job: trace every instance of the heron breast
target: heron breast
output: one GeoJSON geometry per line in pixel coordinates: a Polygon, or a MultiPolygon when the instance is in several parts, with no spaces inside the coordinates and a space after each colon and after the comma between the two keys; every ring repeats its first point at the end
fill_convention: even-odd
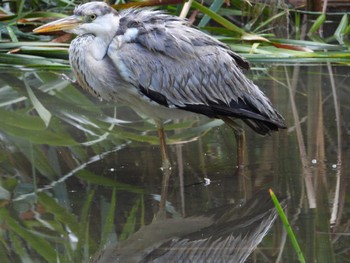
{"type": "Polygon", "coordinates": [[[100,60],[96,60],[89,44],[93,41],[93,36],[87,36],[85,37],[77,37],[72,43],[69,52],[71,66],[79,84],[86,90],[95,96],[99,97],[106,100],[118,100],[115,94],[119,94],[119,89],[125,89],[125,84],[122,78],[108,56],[106,56],[100,60]]]}

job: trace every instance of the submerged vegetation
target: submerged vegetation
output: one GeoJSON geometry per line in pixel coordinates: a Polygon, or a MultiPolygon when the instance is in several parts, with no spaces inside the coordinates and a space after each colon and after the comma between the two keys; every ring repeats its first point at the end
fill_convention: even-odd
{"type": "MultiPolygon", "coordinates": [[[[122,105],[99,101],[90,97],[71,83],[68,56],[69,42],[73,36],[61,32],[50,35],[37,35],[31,31],[43,23],[71,14],[78,1],[63,0],[49,1],[7,0],[0,3],[0,238],[0,262],[87,262],[90,256],[110,242],[125,239],[150,217],[145,210],[146,196],[152,192],[142,186],[148,182],[133,184],[130,179],[122,177],[124,168],[119,168],[118,173],[106,157],[130,149],[147,145],[157,145],[158,138],[153,124],[141,120],[130,110],[122,105]],[[134,196],[125,204],[118,200],[126,191],[134,196]],[[102,161],[110,168],[98,169],[93,165],[102,161]],[[117,218],[124,223],[118,226],[114,223],[117,218]],[[76,184],[85,190],[78,193],[76,184]],[[74,177],[74,184],[66,182],[74,177]]],[[[292,111],[292,117],[286,121],[292,124],[289,132],[296,136],[283,140],[284,145],[293,144],[299,147],[287,156],[271,156],[267,153],[259,153],[267,158],[285,158],[281,162],[289,168],[296,176],[287,180],[301,189],[286,190],[286,182],[280,183],[282,190],[291,192],[293,204],[297,203],[292,224],[299,215],[299,205],[303,207],[302,215],[313,216],[309,230],[302,227],[296,237],[302,239],[300,246],[306,257],[306,262],[347,262],[349,240],[342,236],[334,237],[330,232],[330,222],[341,231],[347,231],[349,226],[340,224],[339,214],[343,211],[336,204],[344,205],[345,185],[340,184],[342,156],[341,111],[349,111],[345,73],[334,70],[330,63],[337,65],[350,65],[349,39],[350,29],[349,16],[346,10],[327,11],[327,6],[318,11],[310,11],[304,6],[293,6],[282,1],[215,0],[203,5],[195,0],[184,3],[178,0],[151,0],[145,2],[111,3],[117,8],[145,5],[159,7],[174,15],[186,16],[192,24],[230,45],[235,51],[251,61],[257,72],[253,77],[263,83],[266,77],[283,88],[275,90],[273,96],[280,97],[282,112],[292,111]],[[325,160],[328,155],[324,151],[327,138],[332,146],[335,176],[332,180],[325,177],[326,167],[309,168],[308,161],[312,159],[325,160]],[[315,65],[315,71],[319,70],[316,79],[302,84],[299,65],[315,65]],[[297,104],[306,100],[309,113],[316,118],[311,119],[297,111],[297,104]],[[329,76],[331,91],[324,95],[320,88],[325,75],[329,76]],[[327,130],[322,127],[324,119],[336,119],[338,123],[327,130]],[[323,216],[329,214],[327,203],[331,198],[333,202],[331,220],[323,216]],[[334,97],[334,103],[325,110],[324,102],[334,97]],[[323,177],[318,180],[311,179],[317,173],[323,177]],[[307,122],[307,133],[300,127],[307,122]],[[301,91],[296,88],[298,83],[304,85],[301,91]],[[317,231],[324,234],[316,240],[317,231]],[[342,76],[336,85],[335,76],[342,76]],[[319,193],[325,194],[321,199],[317,197],[319,193]],[[277,67],[270,71],[265,68],[277,67]],[[287,65],[297,65],[291,69],[287,65]],[[326,116],[330,112],[336,112],[330,116],[326,116]],[[304,144],[303,137],[309,140],[304,144]]],[[[178,123],[167,123],[168,141],[174,145],[176,156],[180,155],[179,144],[196,140],[222,124],[219,120],[203,120],[199,118],[178,123]]],[[[268,252],[261,250],[259,255],[264,255],[260,262],[270,262],[274,259],[286,262],[295,262],[297,257],[283,251],[284,244],[282,238],[270,239],[264,244],[271,248],[277,242],[281,247],[268,252]]],[[[159,163],[148,156],[150,151],[140,151],[140,161],[131,162],[136,167],[148,167],[148,175],[158,172],[159,163]]],[[[205,166],[202,147],[194,150],[197,157],[189,157],[205,166]]],[[[207,156],[228,154],[231,150],[227,149],[213,153],[216,148],[212,147],[207,156]]],[[[167,212],[175,217],[184,214],[177,211],[169,203],[167,212]]],[[[208,202],[200,206],[204,211],[212,200],[207,192],[201,197],[208,202]]],[[[210,171],[204,170],[190,172],[202,179],[210,171]]],[[[206,143],[217,144],[206,137],[206,143]]]]}

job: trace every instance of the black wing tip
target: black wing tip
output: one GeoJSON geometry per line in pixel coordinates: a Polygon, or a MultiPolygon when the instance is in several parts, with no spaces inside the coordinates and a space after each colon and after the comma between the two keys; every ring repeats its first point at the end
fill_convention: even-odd
{"type": "Polygon", "coordinates": [[[261,113],[254,109],[247,108],[247,105],[239,103],[234,105],[227,106],[226,104],[222,103],[211,103],[210,105],[206,105],[202,104],[194,105],[188,104],[184,106],[177,106],[178,108],[189,111],[201,114],[211,118],[219,118],[223,120],[231,119],[232,120],[236,119],[240,119],[246,123],[250,128],[259,134],[264,135],[271,134],[272,131],[277,131],[280,129],[286,129],[287,127],[284,121],[282,116],[275,110],[274,114],[268,116],[261,113]]]}
{"type": "Polygon", "coordinates": [[[249,127],[257,133],[261,135],[270,135],[272,131],[273,132],[278,131],[281,129],[287,129],[287,127],[283,121],[274,121],[249,119],[242,119],[249,127]]]}
{"type": "MultiPolygon", "coordinates": [[[[274,112],[279,119],[273,120],[260,114],[256,112],[251,112],[246,109],[237,108],[233,112],[233,108],[227,109],[227,106],[219,104],[205,105],[201,104],[197,105],[191,105],[189,104],[184,106],[177,106],[178,108],[189,111],[205,115],[212,118],[222,118],[226,123],[225,119],[234,119],[236,118],[241,119],[253,130],[259,134],[264,135],[268,135],[273,131],[277,131],[280,129],[286,129],[287,127],[284,122],[282,116],[278,112],[274,112]]],[[[151,100],[165,107],[169,107],[168,101],[164,95],[151,89],[147,89],[140,85],[139,86],[140,92],[151,100]]]]}

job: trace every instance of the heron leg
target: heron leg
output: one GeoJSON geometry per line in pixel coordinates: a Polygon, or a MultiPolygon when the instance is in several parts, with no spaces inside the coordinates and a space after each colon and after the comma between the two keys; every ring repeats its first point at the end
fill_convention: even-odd
{"type": "Polygon", "coordinates": [[[244,167],[244,162],[245,164],[244,158],[245,150],[244,152],[245,142],[245,133],[241,126],[234,121],[233,119],[225,117],[222,117],[222,119],[233,131],[234,132],[237,145],[237,166],[239,170],[242,170],[244,167]]]}
{"type": "Polygon", "coordinates": [[[170,169],[170,163],[167,152],[167,148],[165,134],[164,130],[163,125],[162,123],[158,124],[157,125],[158,132],[160,143],[160,147],[162,162],[162,169],[170,169]]]}
{"type": "Polygon", "coordinates": [[[166,214],[166,203],[168,191],[168,187],[171,173],[171,165],[168,157],[167,150],[165,135],[163,124],[159,122],[160,123],[157,123],[158,134],[160,139],[160,147],[162,162],[162,168],[161,166],[162,174],[162,184],[160,202],[159,206],[159,210],[157,214],[157,219],[161,219],[165,218],[166,214]]]}
{"type": "Polygon", "coordinates": [[[235,136],[237,144],[237,164],[239,170],[243,169],[244,165],[244,157],[245,137],[245,133],[243,129],[241,127],[237,126],[236,129],[233,129],[234,131],[235,136]]]}

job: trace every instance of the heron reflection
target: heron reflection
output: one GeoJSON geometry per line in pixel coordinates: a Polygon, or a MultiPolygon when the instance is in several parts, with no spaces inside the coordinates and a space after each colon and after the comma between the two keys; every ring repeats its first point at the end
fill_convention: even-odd
{"type": "MultiPolygon", "coordinates": [[[[273,203],[266,191],[255,195],[242,206],[237,208],[233,205],[227,205],[212,210],[205,214],[186,218],[158,219],[154,219],[152,223],[142,227],[125,241],[112,245],[106,249],[99,252],[90,262],[93,263],[108,263],[121,262],[126,263],[149,262],[222,262],[243,263],[262,240],[264,236],[268,233],[276,217],[277,213],[273,203]]],[[[284,200],[281,204],[285,204],[284,200]]]]}

